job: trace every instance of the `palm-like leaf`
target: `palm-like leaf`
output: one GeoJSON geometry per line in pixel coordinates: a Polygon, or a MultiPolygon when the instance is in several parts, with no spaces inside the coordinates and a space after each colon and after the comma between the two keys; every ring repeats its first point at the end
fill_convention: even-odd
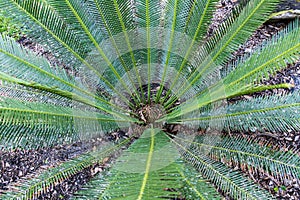
{"type": "Polygon", "coordinates": [[[287,28],[259,47],[250,55],[245,56],[229,66],[231,56],[271,14],[279,0],[265,0],[243,1],[209,38],[207,34],[218,0],[164,0],[24,0],[0,0],[0,8],[4,8],[15,20],[32,29],[27,35],[33,40],[45,46],[59,61],[64,63],[68,69],[52,65],[44,58],[35,55],[6,36],[0,36],[0,77],[1,81],[0,114],[0,147],[5,149],[26,148],[30,149],[87,139],[94,137],[106,137],[107,132],[126,128],[131,137],[107,151],[100,151],[75,158],[40,176],[36,179],[23,183],[24,188],[17,194],[10,190],[4,198],[13,198],[24,195],[24,199],[32,199],[81,170],[100,162],[103,157],[127,144],[134,137],[138,138],[114,163],[111,169],[97,176],[73,197],[80,199],[108,199],[112,198],[139,199],[183,198],[190,199],[221,199],[218,190],[234,199],[272,199],[273,195],[247,178],[245,172],[256,170],[275,177],[281,182],[285,178],[299,180],[299,156],[294,152],[285,152],[237,137],[222,137],[218,135],[198,136],[196,128],[238,131],[299,131],[299,91],[280,96],[261,97],[226,105],[226,99],[274,88],[288,88],[291,84],[263,85],[259,82],[300,58],[300,30],[298,21],[292,22],[287,28]],[[177,135],[165,132],[171,124],[185,124],[185,130],[179,130],[177,135]],[[239,172],[234,166],[241,166],[239,172]]]}
{"type": "Polygon", "coordinates": [[[183,155],[181,156],[186,157],[186,162],[190,163],[197,169],[206,176],[216,185],[218,185],[221,190],[227,193],[231,196],[236,199],[257,199],[261,198],[266,199],[272,199],[272,196],[262,189],[261,189],[256,185],[252,182],[247,179],[240,174],[240,172],[229,169],[224,165],[209,158],[204,155],[192,146],[191,145],[191,150],[184,148],[180,143],[176,143],[181,149],[182,147],[183,155]]]}
{"type": "Polygon", "coordinates": [[[2,198],[7,199],[32,199],[37,198],[46,191],[55,186],[84,169],[85,169],[94,165],[102,163],[105,157],[109,156],[115,151],[119,150],[123,146],[127,144],[130,140],[129,139],[124,141],[120,145],[111,146],[111,144],[106,144],[98,150],[82,155],[64,163],[52,169],[48,169],[48,170],[42,173],[37,177],[33,179],[27,181],[23,183],[21,187],[16,187],[14,192],[8,193],[2,198]]]}

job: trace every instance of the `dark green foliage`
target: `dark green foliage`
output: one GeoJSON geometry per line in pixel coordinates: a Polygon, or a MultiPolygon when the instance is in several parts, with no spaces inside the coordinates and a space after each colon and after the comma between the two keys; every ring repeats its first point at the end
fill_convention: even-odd
{"type": "Polygon", "coordinates": [[[18,196],[22,199],[31,199],[80,171],[101,163],[104,158],[118,156],[107,170],[97,175],[73,197],[79,199],[211,199],[222,199],[222,195],[237,199],[273,199],[272,194],[247,176],[255,170],[274,177],[279,181],[300,179],[300,159],[296,151],[285,152],[251,140],[220,135],[225,131],[245,132],[266,131],[272,132],[299,131],[300,96],[298,91],[282,95],[273,95],[266,97],[254,97],[246,101],[226,102],[231,98],[275,88],[290,88],[292,84],[264,85],[260,82],[300,59],[300,28],[298,20],[290,23],[285,29],[262,44],[251,54],[242,57],[232,64],[227,64],[234,52],[249,39],[252,33],[267,20],[280,0],[263,0],[243,1],[217,30],[207,38],[208,31],[218,1],[214,0],[30,0],[0,0],[0,8],[4,8],[11,19],[3,18],[3,31],[14,37],[20,29],[9,28],[11,23],[31,28],[27,37],[44,46],[62,66],[50,64],[48,60],[29,51],[4,34],[0,36],[0,148],[7,150],[20,148],[35,149],[86,140],[96,137],[107,138],[110,131],[124,130],[129,138],[118,143],[110,142],[96,151],[74,158],[23,183],[18,191],[10,191],[0,199],[9,199],[18,196]],[[119,154],[134,138],[136,139],[123,154],[119,154]],[[208,130],[200,136],[198,130],[208,130]]]}

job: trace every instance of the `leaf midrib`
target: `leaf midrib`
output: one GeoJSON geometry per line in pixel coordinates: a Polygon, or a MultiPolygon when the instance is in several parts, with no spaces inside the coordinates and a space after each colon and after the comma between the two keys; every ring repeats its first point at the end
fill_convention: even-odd
{"type": "MultiPolygon", "coordinates": [[[[81,119],[95,120],[106,121],[113,121],[124,122],[128,122],[128,120],[121,120],[113,118],[105,117],[99,118],[101,117],[91,117],[80,115],[76,115],[68,114],[58,113],[42,111],[31,110],[27,109],[13,108],[1,107],[0,105],[0,112],[3,111],[11,111],[23,113],[29,113],[43,115],[53,116],[62,117],[69,117],[81,119]]],[[[99,114],[97,113],[92,113],[95,114],[99,114]]]]}
{"type": "Polygon", "coordinates": [[[202,120],[217,119],[227,117],[235,117],[241,115],[245,115],[255,113],[259,113],[271,111],[281,109],[292,107],[295,107],[300,106],[300,103],[290,103],[292,104],[288,104],[272,107],[259,109],[253,110],[243,111],[232,113],[224,114],[215,116],[205,117],[196,118],[185,120],[184,121],[198,120],[202,120]]]}
{"type": "Polygon", "coordinates": [[[154,135],[155,135],[154,130],[155,129],[151,128],[151,141],[150,145],[149,152],[147,160],[145,173],[144,176],[141,187],[138,198],[138,200],[141,200],[143,197],[147,182],[149,178],[149,176],[152,160],[154,149],[155,140],[154,135]]]}
{"type": "Polygon", "coordinates": [[[294,165],[296,164],[291,164],[285,163],[281,161],[277,160],[264,156],[247,152],[244,151],[227,148],[216,146],[206,144],[202,143],[192,142],[179,137],[174,135],[171,136],[174,137],[186,142],[188,142],[192,144],[194,144],[200,147],[203,146],[205,146],[209,148],[210,149],[216,149],[221,151],[225,151],[233,153],[246,155],[258,158],[263,160],[267,160],[272,162],[287,166],[288,167],[299,169],[300,169],[300,166],[294,165]]]}
{"type": "Polygon", "coordinates": [[[300,47],[300,42],[299,44],[294,46],[291,48],[290,48],[279,55],[270,60],[262,65],[260,67],[256,68],[248,73],[241,77],[235,81],[231,82],[228,86],[228,87],[238,83],[241,81],[254,74],[258,71],[262,69],[278,59],[283,57],[290,52],[294,51],[295,50],[300,47]]]}

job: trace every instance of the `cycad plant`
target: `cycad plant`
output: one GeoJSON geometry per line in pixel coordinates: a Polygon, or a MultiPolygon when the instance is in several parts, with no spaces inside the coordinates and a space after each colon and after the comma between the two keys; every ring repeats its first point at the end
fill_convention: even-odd
{"type": "Polygon", "coordinates": [[[285,151],[264,143],[229,134],[227,132],[274,132],[299,131],[300,93],[296,91],[282,95],[253,97],[248,100],[227,101],[232,98],[276,88],[291,88],[291,84],[265,85],[261,82],[300,58],[300,30],[298,21],[291,22],[286,28],[261,45],[252,53],[231,62],[232,55],[271,15],[280,0],[260,0],[242,1],[212,35],[207,35],[218,0],[23,0],[0,0],[0,6],[9,16],[29,30],[28,37],[51,52],[57,61],[50,63],[47,59],[32,52],[5,36],[0,36],[0,71],[1,87],[0,108],[0,148],[7,150],[20,148],[35,149],[79,141],[86,141],[92,138],[104,138],[113,131],[124,131],[128,137],[106,143],[86,153],[38,174],[34,178],[21,182],[21,186],[2,195],[0,199],[35,199],[82,170],[111,160],[110,167],[98,174],[72,197],[80,199],[221,199],[225,196],[234,199],[272,199],[275,191],[269,191],[253,179],[253,171],[273,177],[280,182],[287,180],[296,180],[299,184],[300,172],[300,160],[296,150],[285,151]]]}

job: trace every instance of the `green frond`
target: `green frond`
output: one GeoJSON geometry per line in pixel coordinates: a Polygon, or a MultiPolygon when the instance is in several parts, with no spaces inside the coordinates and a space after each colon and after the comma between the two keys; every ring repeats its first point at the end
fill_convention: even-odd
{"type": "Polygon", "coordinates": [[[0,107],[3,114],[1,117],[3,117],[1,121],[4,123],[11,124],[10,122],[15,125],[22,124],[30,126],[36,125],[39,121],[43,124],[48,124],[55,125],[59,126],[59,122],[66,123],[66,124],[70,122],[69,120],[77,119],[94,121],[96,123],[97,121],[101,122],[118,121],[120,122],[123,121],[98,112],[94,112],[86,111],[75,108],[64,106],[60,106],[48,104],[32,102],[24,102],[9,98],[2,98],[1,96],[0,107]],[[27,121],[25,115],[29,115],[32,121],[27,121]],[[59,119],[60,116],[63,119],[59,119]],[[53,122],[51,118],[54,120],[53,122]],[[62,121],[66,120],[66,122],[62,121]],[[4,114],[7,113],[7,115],[4,114]]]}
{"type": "Polygon", "coordinates": [[[195,1],[194,5],[190,11],[190,15],[186,21],[187,22],[186,27],[186,33],[194,40],[199,41],[204,38],[207,33],[207,30],[210,23],[212,19],[213,13],[216,9],[216,4],[219,2],[216,0],[206,0],[204,1],[195,1]]]}
{"type": "MultiPolygon", "coordinates": [[[[215,9],[215,5],[216,1],[199,2],[195,1],[181,1],[173,0],[167,3],[165,17],[167,22],[165,22],[165,28],[168,30],[165,36],[165,40],[164,44],[167,51],[162,57],[164,68],[162,74],[160,90],[157,95],[156,102],[160,98],[163,84],[165,84],[165,78],[167,75],[167,68],[174,64],[178,71],[176,74],[175,79],[171,81],[171,85],[169,90],[166,96],[170,94],[172,89],[173,89],[178,81],[180,75],[182,77],[185,71],[189,71],[188,60],[191,56],[193,51],[196,47],[200,38],[203,38],[207,31],[209,20],[207,20],[211,18],[213,10],[215,9]],[[178,61],[177,58],[172,56],[170,52],[181,52],[183,48],[187,51],[181,53],[183,58],[182,61],[178,61]]],[[[166,97],[161,100],[161,102],[165,101],[166,97]]]]}
{"type": "Polygon", "coordinates": [[[24,87],[10,83],[2,82],[0,90],[1,95],[0,100],[0,110],[1,114],[0,119],[1,128],[0,143],[1,147],[7,149],[14,149],[19,147],[29,149],[56,145],[64,142],[67,143],[75,141],[88,139],[116,129],[121,126],[128,127],[128,120],[123,120],[115,116],[107,115],[95,108],[78,102],[72,99],[66,98],[53,94],[30,88],[24,87]]]}
{"type": "MultiPolygon", "coordinates": [[[[212,0],[213,1],[209,1],[203,2],[195,1],[188,11],[189,11],[189,16],[188,14],[186,24],[184,30],[187,35],[182,38],[176,38],[179,40],[178,45],[173,45],[177,48],[182,48],[182,43],[184,43],[187,36],[191,37],[190,38],[187,45],[186,52],[182,53],[184,57],[183,62],[177,64],[179,69],[175,76],[174,80],[171,81],[171,85],[169,90],[166,96],[168,96],[174,88],[178,80],[185,68],[189,68],[189,66],[186,66],[187,62],[190,58],[194,56],[193,51],[198,47],[195,47],[199,45],[197,41],[205,36],[208,26],[210,19],[215,8],[216,1],[212,0]]],[[[174,19],[173,24],[173,29],[175,29],[176,22],[174,19]]],[[[186,16],[181,16],[177,18],[180,19],[186,16]]],[[[165,102],[166,97],[160,102],[165,102]]],[[[178,92],[174,93],[177,97],[178,92]]],[[[173,35],[174,34],[174,30],[172,30],[173,35]]],[[[167,58],[167,62],[168,60],[171,58],[167,58]]],[[[170,38],[173,40],[175,38],[170,38]]]]}
{"type": "Polygon", "coordinates": [[[65,72],[61,69],[50,66],[49,62],[44,58],[38,57],[31,52],[25,51],[27,50],[23,48],[12,39],[8,37],[0,35],[0,40],[1,72],[6,73],[10,75],[14,75],[14,77],[22,79],[29,81],[39,82],[41,84],[47,85],[51,81],[52,86],[59,88],[63,90],[72,91],[73,88],[69,86],[74,84],[74,79],[67,76],[65,72]]]}
{"type": "Polygon", "coordinates": [[[51,135],[55,132],[57,132],[57,128],[53,127],[46,129],[41,129],[37,127],[25,127],[21,125],[1,125],[0,130],[1,131],[0,144],[1,148],[8,150],[12,150],[20,148],[31,149],[37,149],[43,147],[47,147],[51,146],[55,144],[60,144],[64,142],[67,143],[78,141],[78,136],[73,134],[69,132],[64,132],[64,138],[59,137],[59,135],[51,135]]]}
{"type": "Polygon", "coordinates": [[[184,165],[184,167],[182,171],[178,171],[182,178],[183,184],[182,188],[180,190],[185,198],[189,200],[199,199],[204,200],[213,200],[222,199],[220,195],[217,191],[215,187],[209,182],[209,180],[203,178],[201,174],[196,170],[192,167],[188,165],[184,165]]]}
{"type": "Polygon", "coordinates": [[[187,166],[174,155],[168,155],[172,151],[177,152],[176,148],[170,151],[169,139],[164,133],[154,129],[147,129],[144,133],[135,143],[131,145],[117,161],[110,171],[105,172],[97,177],[92,181],[82,190],[75,194],[74,199],[105,199],[116,198],[129,199],[156,199],[175,198],[183,195],[191,199],[220,199],[215,187],[209,186],[210,183],[206,180],[197,172],[193,169],[187,166]],[[168,145],[168,150],[164,148],[168,145]],[[169,161],[165,161],[171,158],[173,158],[169,161]]]}
{"type": "MultiPolygon", "coordinates": [[[[177,162],[172,164],[173,170],[166,173],[167,168],[164,168],[163,172],[157,172],[150,174],[152,175],[158,173],[161,177],[157,177],[156,185],[150,185],[147,187],[151,187],[153,194],[157,195],[157,191],[153,191],[157,188],[162,191],[162,196],[170,198],[175,197],[181,197],[183,196],[187,199],[193,200],[194,199],[208,200],[217,199],[221,199],[220,195],[208,180],[204,179],[196,170],[186,165],[183,165],[183,161],[178,160],[177,162]],[[166,180],[163,179],[165,178],[171,181],[177,181],[176,187],[171,188],[172,185],[166,180]],[[162,190],[173,190],[178,190],[174,191],[163,192],[162,190]],[[177,168],[177,171],[174,169],[177,168]]],[[[105,191],[109,191],[111,188],[116,187],[122,177],[123,182],[122,185],[118,185],[118,190],[126,191],[131,188],[134,181],[138,181],[138,174],[134,174],[124,173],[121,176],[121,172],[113,172],[107,171],[101,174],[100,174],[90,182],[81,190],[74,195],[72,199],[109,199],[113,196],[105,196],[105,191]],[[113,176],[118,176],[114,180],[113,176]],[[108,178],[112,181],[107,181],[108,178]]],[[[142,199],[163,199],[161,198],[149,195],[149,197],[145,197],[142,199]]],[[[133,198],[136,199],[135,196],[124,196],[119,198],[129,199],[133,198]]],[[[139,187],[139,184],[134,186],[139,187]]],[[[171,168],[169,165],[168,168],[171,168]]]]}
{"type": "Polygon", "coordinates": [[[20,79],[15,78],[12,76],[10,76],[1,72],[0,73],[0,79],[5,81],[24,86],[28,88],[33,88],[39,90],[44,91],[61,96],[67,98],[71,100],[77,101],[90,106],[106,112],[122,118],[121,116],[128,119],[130,121],[132,120],[137,122],[136,120],[132,118],[112,110],[112,108],[107,106],[105,108],[102,104],[97,104],[97,101],[87,99],[81,96],[71,92],[61,90],[55,87],[42,85],[31,81],[31,82],[24,81],[20,79]]]}
{"type": "Polygon", "coordinates": [[[235,22],[238,18],[241,13],[245,8],[249,2],[249,0],[240,0],[237,5],[236,3],[232,9],[231,13],[228,13],[228,15],[221,24],[219,24],[216,30],[212,30],[212,31],[213,32],[209,33],[208,40],[207,44],[198,49],[197,52],[202,51],[203,51],[203,48],[207,50],[207,52],[211,52],[213,49],[218,43],[230,30],[235,22]]]}
{"type": "MultiPolygon", "coordinates": [[[[274,150],[267,146],[263,146],[251,141],[245,139],[240,137],[222,137],[214,135],[207,135],[205,136],[197,136],[196,139],[192,142],[192,146],[196,149],[203,154],[207,154],[211,158],[218,161],[222,162],[225,164],[231,163],[235,166],[246,166],[259,171],[262,171],[274,177],[279,180],[283,180],[284,178],[288,177],[292,179],[299,179],[300,175],[299,171],[300,169],[300,159],[299,155],[290,152],[286,152],[274,150]]],[[[190,142],[179,136],[175,138],[183,142],[190,142]]]]}
{"type": "MultiPolygon", "coordinates": [[[[88,37],[89,43],[93,44],[94,47],[92,51],[88,53],[87,58],[85,58],[86,62],[92,64],[92,67],[100,74],[86,74],[86,77],[95,76],[96,81],[98,76],[102,76],[103,85],[108,85],[110,89],[120,97],[121,97],[123,101],[130,105],[130,103],[123,95],[123,93],[115,89],[117,83],[121,83],[122,87],[130,94],[132,91],[128,88],[135,83],[130,76],[130,83],[124,82],[123,78],[132,67],[132,65],[136,71],[136,62],[132,53],[132,44],[130,43],[127,31],[131,31],[134,27],[133,7],[130,1],[106,1],[97,0],[93,1],[49,1],[52,6],[57,9],[59,13],[78,28],[84,34],[88,37]],[[125,53],[130,51],[130,56],[133,62],[127,65],[121,57],[123,53],[125,53]],[[117,59],[120,59],[120,64],[116,66],[112,63],[117,59]],[[125,43],[120,38],[125,39],[125,43]]],[[[137,104],[141,100],[133,98],[137,104]]],[[[138,77],[138,73],[134,74],[138,77]]]]}
{"type": "MultiPolygon", "coordinates": [[[[188,85],[184,84],[182,86],[175,95],[179,98],[189,89],[201,78],[203,78],[204,74],[208,74],[213,71],[221,65],[225,65],[229,58],[231,53],[238,49],[240,45],[244,43],[259,26],[268,19],[269,15],[275,7],[279,1],[275,0],[270,1],[266,0],[261,1],[259,0],[255,0],[248,3],[241,12],[238,17],[228,28],[225,33],[220,33],[223,35],[216,44],[211,50],[205,46],[200,48],[200,52],[196,52],[194,60],[195,60],[194,66],[196,67],[191,74],[187,77],[187,81],[188,85]]],[[[175,100],[171,99],[166,103],[169,104],[175,100]]],[[[207,45],[210,46],[210,42],[208,41],[207,45]]]]}
{"type": "Polygon", "coordinates": [[[135,2],[136,10],[136,14],[137,26],[140,27],[148,28],[153,27],[159,27],[161,16],[162,15],[161,10],[162,6],[162,2],[158,0],[151,1],[151,2],[147,0],[136,0],[135,2]]]}
{"type": "MultiPolygon", "coordinates": [[[[68,57],[62,60],[67,61],[71,59],[70,63],[74,63],[78,66],[81,65],[89,70],[78,68],[77,69],[72,66],[72,68],[82,74],[82,76],[89,77],[96,77],[100,78],[104,85],[112,90],[121,97],[124,101],[128,103],[127,99],[111,84],[109,80],[105,79],[102,74],[101,64],[107,63],[116,77],[122,82],[119,75],[115,70],[107,57],[84,22],[81,17],[70,3],[68,5],[68,10],[73,13],[81,27],[83,33],[82,34],[72,28],[72,25],[67,23],[64,18],[54,11],[53,7],[44,1],[17,1],[7,2],[1,1],[0,5],[8,7],[8,12],[17,13],[27,19],[32,19],[27,22],[41,32],[33,34],[36,36],[41,36],[39,42],[43,44],[47,41],[47,44],[55,44],[49,47],[53,50],[58,49],[54,54],[67,55],[68,57]],[[98,56],[93,55],[88,56],[88,52],[92,52],[93,53],[91,44],[93,44],[98,56]],[[98,65],[92,65],[93,58],[97,59],[94,63],[100,62],[98,65]],[[81,43],[81,41],[86,43],[90,46],[81,43]],[[87,55],[89,60],[86,60],[87,55]]],[[[127,89],[125,84],[122,85],[127,89]]],[[[91,86],[95,87],[95,84],[91,86]]]]}
{"type": "Polygon", "coordinates": [[[97,11],[95,11],[100,17],[105,26],[103,28],[105,27],[105,31],[110,35],[116,35],[123,32],[125,28],[125,30],[131,30],[135,28],[134,23],[134,5],[131,5],[135,2],[128,1],[114,0],[110,1],[102,0],[90,0],[87,2],[91,4],[91,9],[93,9],[97,8],[97,11]],[[92,6],[94,4],[97,6],[92,6]]]}
{"type": "Polygon", "coordinates": [[[88,36],[83,28],[81,23],[78,21],[78,17],[80,17],[85,25],[98,43],[107,38],[109,36],[105,32],[103,27],[104,23],[98,13],[97,8],[94,1],[90,0],[85,1],[63,0],[46,0],[47,4],[57,12],[71,28],[72,30],[76,31],[76,33],[82,37],[82,42],[88,46],[89,42],[88,36]]]}
{"type": "MultiPolygon", "coordinates": [[[[166,2],[165,9],[163,10],[164,18],[164,27],[173,30],[169,33],[171,34],[175,32],[185,32],[189,19],[190,19],[196,5],[196,1],[191,0],[183,1],[174,0],[170,0],[166,2]]],[[[165,39],[169,39],[171,38],[167,38],[165,39]]]]}
{"type": "Polygon", "coordinates": [[[150,103],[150,96],[151,82],[154,80],[151,80],[151,75],[155,72],[152,68],[151,58],[155,55],[151,54],[151,47],[154,45],[158,45],[154,42],[159,41],[159,36],[156,30],[160,27],[161,21],[162,11],[161,13],[162,2],[158,0],[151,1],[147,0],[146,1],[142,0],[137,0],[135,6],[136,4],[136,16],[138,32],[138,36],[141,37],[139,40],[147,49],[147,53],[145,56],[147,59],[147,92],[147,102],[150,103]]]}
{"type": "MultiPolygon", "coordinates": [[[[230,56],[229,55],[248,39],[254,31],[268,19],[271,13],[276,7],[280,0],[255,0],[253,1],[249,1],[245,7],[243,8],[238,17],[226,31],[224,35],[215,47],[210,55],[212,62],[217,65],[221,64],[225,64],[227,60],[230,56]]],[[[202,69],[199,67],[200,71],[208,69],[211,63],[202,69]]]]}
{"type": "Polygon", "coordinates": [[[141,137],[141,138],[134,142],[123,155],[117,159],[116,163],[112,168],[104,177],[100,177],[91,182],[86,189],[82,190],[77,198],[106,199],[114,198],[131,199],[153,199],[176,198],[181,194],[176,189],[181,187],[180,177],[178,171],[182,164],[175,161],[179,158],[176,150],[168,138],[164,133],[157,129],[150,128],[145,131],[141,137]],[[169,150],[173,147],[174,151],[169,150]],[[172,191],[173,188],[176,191],[172,191]]]}
{"type": "MultiPolygon", "coordinates": [[[[163,90],[164,82],[165,84],[166,72],[168,68],[169,62],[169,61],[172,57],[171,56],[171,49],[173,48],[173,44],[174,40],[175,30],[180,29],[182,25],[183,24],[179,24],[185,21],[184,20],[180,22],[177,21],[177,16],[176,16],[178,12],[182,11],[183,10],[178,8],[181,6],[185,7],[183,6],[185,5],[178,5],[181,3],[177,0],[173,1],[169,1],[167,5],[166,6],[165,10],[163,10],[163,17],[164,15],[166,21],[170,22],[171,23],[161,22],[164,23],[160,26],[167,28],[171,28],[172,32],[171,30],[168,37],[162,37],[161,40],[161,44],[162,42],[161,48],[163,48],[163,46],[167,46],[168,50],[167,53],[162,53],[162,55],[160,55],[158,60],[164,63],[162,75],[161,74],[160,86],[159,90],[156,96],[155,102],[157,103],[159,100],[161,96],[163,90]],[[167,27],[168,25],[172,27],[167,27]]],[[[190,8],[188,4],[187,9],[190,8]]],[[[156,71],[160,71],[162,70],[158,70],[156,71]]]]}
{"type": "Polygon", "coordinates": [[[295,92],[282,96],[277,96],[277,95],[265,97],[259,97],[244,101],[240,101],[236,103],[228,105],[222,108],[211,109],[201,113],[199,117],[191,118],[185,118],[181,121],[177,121],[177,123],[198,122],[200,127],[204,129],[208,127],[216,128],[220,130],[222,129],[236,131],[263,131],[267,130],[272,131],[283,131],[294,130],[296,131],[300,129],[299,123],[300,121],[299,115],[300,111],[300,94],[296,90],[295,92]]]}
{"type": "Polygon", "coordinates": [[[298,60],[300,57],[299,50],[300,52],[300,43],[294,41],[300,41],[300,32],[299,19],[289,24],[289,25],[285,30],[276,35],[269,41],[264,43],[260,50],[255,51],[249,58],[245,58],[240,61],[234,68],[231,73],[227,74],[224,78],[223,82],[229,87],[233,87],[235,89],[241,85],[246,85],[260,82],[264,78],[268,79],[272,75],[277,71],[279,71],[287,66],[288,63],[292,63],[298,60]]]}
{"type": "Polygon", "coordinates": [[[129,142],[129,138],[122,143],[111,147],[111,144],[107,144],[94,152],[88,153],[72,159],[61,164],[55,167],[43,172],[36,177],[32,179],[28,180],[24,180],[21,186],[15,187],[13,192],[8,192],[3,195],[1,195],[1,199],[33,199],[37,198],[42,194],[47,192],[51,188],[63,182],[69,178],[83,170],[93,166],[93,165],[102,163],[104,158],[111,155],[115,151],[129,142]]]}
{"type": "Polygon", "coordinates": [[[84,106],[84,105],[64,97],[55,95],[56,94],[49,93],[45,91],[36,90],[32,88],[25,87],[11,82],[5,81],[1,81],[1,85],[0,89],[1,97],[4,98],[8,97],[17,100],[25,102],[29,101],[30,102],[49,103],[55,105],[63,106],[72,105],[70,104],[75,105],[79,107],[86,107],[84,108],[88,110],[88,106],[84,106]]]}
{"type": "Polygon", "coordinates": [[[233,170],[227,167],[223,164],[215,161],[211,159],[202,152],[199,149],[196,144],[189,144],[186,148],[186,142],[183,142],[175,138],[174,142],[178,147],[182,157],[187,163],[189,163],[211,181],[215,185],[226,194],[230,196],[235,199],[274,199],[268,192],[262,189],[253,182],[248,179],[242,175],[239,171],[233,170]]]}
{"type": "MultiPolygon", "coordinates": [[[[77,24],[78,29],[80,26],[82,30],[82,33],[86,35],[89,39],[89,43],[93,44],[95,49],[96,53],[95,57],[102,57],[103,61],[99,63],[97,67],[103,67],[103,63],[107,64],[107,65],[115,76],[114,78],[118,80],[124,87],[128,92],[129,90],[127,86],[123,81],[121,78],[121,76],[116,70],[112,64],[107,54],[99,44],[99,43],[93,34],[94,30],[90,30],[96,25],[95,23],[91,23],[92,15],[85,10],[84,3],[83,4],[78,2],[79,1],[72,1],[66,0],[68,1],[52,1],[51,5],[55,7],[56,8],[61,8],[63,13],[67,16],[69,21],[76,24],[77,24]]],[[[90,69],[93,70],[96,74],[99,73],[99,78],[103,76],[98,72],[102,70],[100,69],[95,69],[95,65],[90,69]]],[[[127,101],[126,97],[124,101],[127,101]]],[[[122,96],[122,94],[119,95],[122,96]]]]}
{"type": "Polygon", "coordinates": [[[165,199],[176,198],[181,194],[177,191],[168,191],[169,188],[172,189],[180,188],[180,184],[177,169],[175,164],[171,164],[171,165],[159,170],[149,173],[149,180],[147,180],[147,184],[142,189],[141,186],[143,186],[144,174],[136,173],[123,173],[119,171],[111,171],[109,176],[105,179],[101,181],[101,178],[96,180],[89,185],[90,190],[83,189],[80,195],[76,195],[78,199],[85,198],[100,199],[140,199],[165,199]],[[102,191],[104,185],[106,190],[102,191]]]}
{"type": "MultiPolygon", "coordinates": [[[[296,21],[291,23],[287,29],[280,33],[264,45],[261,50],[253,54],[248,58],[242,59],[238,65],[233,69],[222,79],[216,81],[211,84],[192,98],[181,105],[181,109],[180,111],[181,115],[185,114],[194,110],[196,110],[212,102],[233,97],[265,90],[279,87],[289,87],[289,85],[261,86],[256,84],[263,78],[267,78],[278,70],[283,69],[288,63],[292,63],[299,59],[300,55],[299,53],[300,43],[294,42],[300,40],[300,31],[298,23],[299,23],[297,19],[296,21]]],[[[169,115],[170,118],[177,117],[174,112],[169,115]]],[[[203,89],[208,82],[204,81],[200,86],[203,84],[203,89]]],[[[167,108],[172,104],[166,104],[167,108]]],[[[194,84],[191,82],[189,88],[194,84]]],[[[186,92],[185,89],[182,94],[186,92]]]]}
{"type": "MultiPolygon", "coordinates": [[[[130,74],[128,83],[125,82],[127,86],[131,89],[130,86],[133,87],[132,91],[134,91],[136,98],[134,97],[135,103],[140,102],[143,100],[137,92],[135,85],[137,85],[142,89],[142,84],[139,75],[137,67],[137,62],[133,52],[132,52],[135,45],[136,37],[131,38],[130,36],[135,35],[131,32],[135,27],[135,9],[134,2],[118,1],[94,1],[95,5],[91,5],[93,8],[97,8],[97,14],[101,19],[103,23],[104,30],[109,37],[110,41],[107,46],[110,51],[113,46],[115,53],[111,55],[117,56],[118,60],[110,58],[110,60],[116,61],[120,62],[118,64],[112,63],[112,64],[116,69],[119,72],[123,70],[125,72],[119,74],[123,75],[126,73],[130,72],[131,69],[134,69],[134,75],[130,74]],[[124,57],[124,53],[130,52],[129,56],[124,57]],[[118,66],[122,66],[122,70],[118,70],[118,66]],[[126,43],[125,45],[122,39],[125,39],[126,43]]],[[[113,73],[107,70],[106,70],[103,75],[113,73]]],[[[109,77],[107,80],[111,80],[109,77]]]]}
{"type": "Polygon", "coordinates": [[[21,128],[25,128],[27,132],[24,131],[22,138],[19,138],[10,131],[4,131],[0,136],[1,146],[5,146],[6,148],[10,148],[11,144],[18,146],[23,144],[31,146],[45,145],[42,143],[35,144],[36,139],[32,140],[29,138],[36,138],[43,137],[45,141],[49,144],[50,141],[55,144],[60,140],[58,139],[63,137],[67,138],[70,137],[80,139],[90,138],[93,134],[115,130],[122,122],[124,127],[127,123],[127,120],[119,120],[116,118],[102,114],[98,112],[86,111],[76,108],[64,106],[60,106],[42,103],[30,102],[24,102],[8,98],[0,98],[0,114],[1,112],[0,122],[1,126],[9,127],[8,126],[21,128]],[[37,130],[39,131],[32,131],[37,130]]]}
{"type": "Polygon", "coordinates": [[[52,67],[45,58],[35,56],[33,53],[27,51],[10,38],[0,36],[0,52],[1,60],[0,65],[2,79],[8,81],[17,83],[31,87],[48,91],[70,99],[77,101],[99,108],[99,109],[109,113],[113,112],[110,107],[120,110],[118,106],[113,105],[105,99],[102,98],[89,91],[80,80],[81,79],[72,78],[66,74],[64,70],[57,67],[52,67]]]}
{"type": "Polygon", "coordinates": [[[5,1],[0,1],[0,5],[2,8],[6,8],[6,12],[12,16],[15,20],[20,22],[24,24],[29,27],[31,27],[27,29],[31,30],[30,36],[51,49],[51,52],[58,56],[63,60],[68,61],[71,63],[75,63],[76,58],[84,57],[89,48],[85,43],[81,40],[82,36],[78,35],[66,21],[62,18],[52,9],[47,2],[43,1],[25,1],[13,0],[5,1]]]}

